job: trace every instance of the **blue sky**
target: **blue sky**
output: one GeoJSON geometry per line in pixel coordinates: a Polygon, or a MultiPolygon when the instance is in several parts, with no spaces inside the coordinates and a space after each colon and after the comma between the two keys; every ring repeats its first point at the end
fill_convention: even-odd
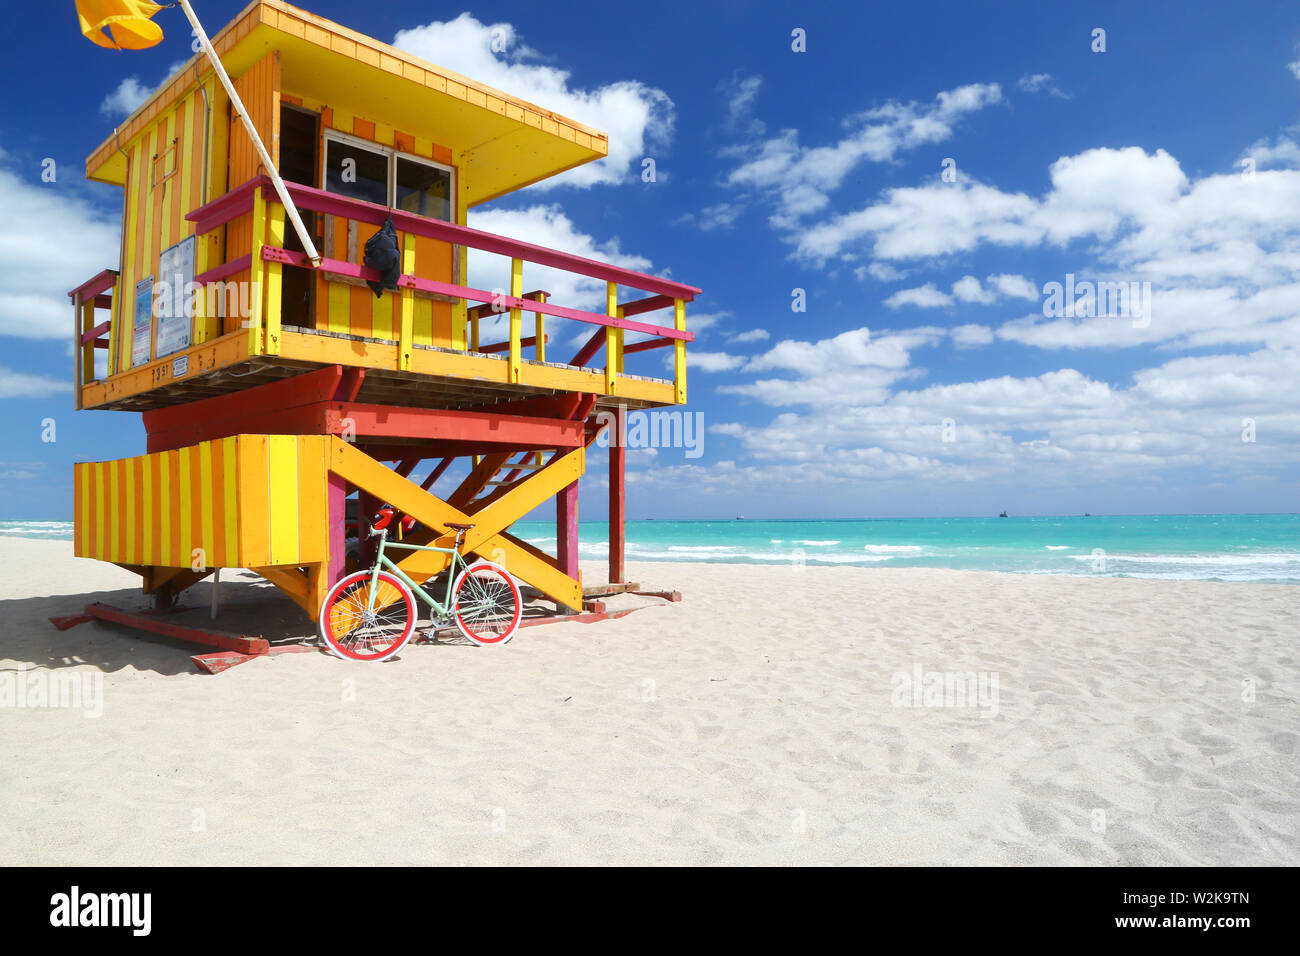
{"type": "MultiPolygon", "coordinates": [[[[899,5],[822,4],[794,13],[784,4],[547,5],[490,3],[436,10],[415,2],[372,5],[313,0],[312,11],[611,133],[611,159],[471,212],[472,225],[681,279],[706,290],[687,314],[699,337],[691,349],[690,410],[705,415],[703,456],[672,448],[630,453],[630,517],[836,517],[920,515],[1295,511],[1300,468],[1300,122],[1300,8],[1286,3],[899,5]],[[1045,284],[1077,280],[1151,284],[1145,314],[1045,316],[1045,284]],[[655,159],[656,182],[641,181],[642,158],[655,159]],[[806,31],[806,53],[791,50],[793,29],[806,31]],[[805,290],[806,312],[791,311],[793,290],[805,290]],[[488,48],[494,28],[508,43],[500,54],[488,48]],[[1105,30],[1105,52],[1093,52],[1095,29],[1105,30]]],[[[190,53],[180,11],[163,11],[164,44],[139,54],[101,50],[78,36],[71,2],[17,8],[1,41],[8,92],[0,107],[0,425],[0,518],[69,518],[72,462],[141,453],[144,434],[136,414],[72,412],[68,288],[115,262],[119,191],[83,182],[82,161],[132,105],[190,53]],[[57,161],[56,182],[41,182],[44,159],[57,161]],[[53,418],[57,441],[42,442],[42,420],[53,418]]],[[[595,306],[599,289],[538,276],[565,305],[595,306]]],[[[603,517],[602,454],[590,461],[583,516],[603,517]]],[[[199,14],[214,33],[244,4],[199,0],[199,14]]],[[[629,371],[666,375],[658,352],[629,358],[629,371]]],[[[491,266],[471,262],[471,282],[486,287],[491,266]]]]}

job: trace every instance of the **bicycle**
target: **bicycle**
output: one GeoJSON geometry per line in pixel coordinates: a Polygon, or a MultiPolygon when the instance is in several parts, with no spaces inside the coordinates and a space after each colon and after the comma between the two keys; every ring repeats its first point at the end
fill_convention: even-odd
{"type": "MultiPolygon", "coordinates": [[[[374,516],[370,536],[379,538],[374,567],[345,576],[332,586],[323,601],[319,619],[319,635],[334,654],[348,660],[376,662],[392,659],[410,640],[419,616],[414,599],[416,595],[431,609],[433,627],[453,621],[462,635],[478,646],[506,644],[516,632],[523,612],[519,587],[504,569],[488,561],[467,562],[460,550],[465,534],[475,525],[446,522],[443,526],[457,533],[453,548],[388,541],[388,527],[396,512],[387,505],[374,516]],[[384,553],[389,548],[450,554],[445,597],[441,603],[417,584],[384,553]]],[[[415,524],[409,517],[402,520],[407,531],[415,524]]]]}

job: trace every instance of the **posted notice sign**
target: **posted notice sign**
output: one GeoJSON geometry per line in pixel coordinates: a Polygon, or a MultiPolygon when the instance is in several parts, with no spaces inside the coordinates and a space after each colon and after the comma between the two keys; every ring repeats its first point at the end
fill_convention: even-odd
{"type": "Polygon", "coordinates": [[[151,276],[138,282],[135,288],[131,361],[132,366],[142,365],[150,360],[151,335],[152,331],[153,293],[154,278],[151,276]]]}
{"type": "Polygon", "coordinates": [[[160,255],[158,276],[159,288],[154,358],[159,358],[187,348],[191,341],[192,314],[189,292],[194,279],[195,237],[191,236],[165,250],[160,255]]]}

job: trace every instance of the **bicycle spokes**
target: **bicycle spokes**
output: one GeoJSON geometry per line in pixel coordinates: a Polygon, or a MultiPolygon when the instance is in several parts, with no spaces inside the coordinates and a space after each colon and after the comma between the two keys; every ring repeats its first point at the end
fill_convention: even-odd
{"type": "Polygon", "coordinates": [[[462,573],[455,586],[452,610],[458,627],[467,638],[477,644],[497,644],[507,642],[518,626],[522,610],[522,604],[517,585],[502,569],[490,564],[480,564],[469,568],[462,573]]]}
{"type": "Polygon", "coordinates": [[[345,577],[332,588],[323,605],[320,624],[322,636],[330,647],[341,656],[355,660],[377,661],[386,659],[397,653],[409,638],[414,628],[416,614],[412,597],[402,583],[384,571],[373,582],[369,571],[345,577]]]}

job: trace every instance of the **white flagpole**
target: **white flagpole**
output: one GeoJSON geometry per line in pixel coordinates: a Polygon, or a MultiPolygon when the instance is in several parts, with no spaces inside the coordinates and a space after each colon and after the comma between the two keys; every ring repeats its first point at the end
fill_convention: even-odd
{"type": "Polygon", "coordinates": [[[278,195],[313,267],[320,267],[321,257],[310,237],[296,207],[288,193],[283,182],[243,104],[201,24],[197,18],[188,0],[179,0],[208,59],[211,63],[229,98],[236,113],[242,121],[263,165],[266,169],[278,195]]]}

